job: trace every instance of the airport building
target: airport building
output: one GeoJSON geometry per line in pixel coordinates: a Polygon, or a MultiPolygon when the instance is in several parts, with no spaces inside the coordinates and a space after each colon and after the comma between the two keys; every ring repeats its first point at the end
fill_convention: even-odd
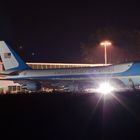
{"type": "MultiPolygon", "coordinates": [[[[26,64],[33,69],[49,69],[64,68],[77,68],[80,67],[78,68],[87,67],[94,67],[105,66],[105,64],[79,64],[65,63],[31,63],[27,62],[26,64]]],[[[3,71],[4,69],[2,62],[0,62],[0,71],[3,71]]]]}
{"type": "Polygon", "coordinates": [[[76,68],[81,67],[79,68],[84,67],[92,67],[103,66],[106,64],[79,64],[65,63],[28,63],[27,61],[27,65],[28,65],[33,69],[49,69],[64,68],[76,68]]]}
{"type": "MultiPolygon", "coordinates": [[[[33,69],[54,69],[59,68],[57,69],[62,68],[60,69],[65,68],[76,68],[81,67],[79,68],[86,67],[97,67],[106,65],[104,64],[80,64],[64,63],[25,63],[28,65],[33,69]]],[[[1,80],[0,83],[0,94],[12,93],[15,94],[21,92],[25,92],[25,89],[22,89],[20,84],[15,83],[12,81],[5,81],[1,80]]],[[[0,71],[3,71],[4,69],[4,67],[1,61],[0,64],[0,71]]],[[[3,76],[1,75],[0,75],[1,78],[3,76]]],[[[46,88],[41,89],[43,90],[46,88]]]]}

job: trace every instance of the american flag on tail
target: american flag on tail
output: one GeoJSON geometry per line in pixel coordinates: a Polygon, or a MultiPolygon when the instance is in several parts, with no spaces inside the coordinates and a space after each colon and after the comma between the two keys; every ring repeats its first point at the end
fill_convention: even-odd
{"type": "Polygon", "coordinates": [[[4,53],[4,58],[11,58],[11,53],[4,53]]]}

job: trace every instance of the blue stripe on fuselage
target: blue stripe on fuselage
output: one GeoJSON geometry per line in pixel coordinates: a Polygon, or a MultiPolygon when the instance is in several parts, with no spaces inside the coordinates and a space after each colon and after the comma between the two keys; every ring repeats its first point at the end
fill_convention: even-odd
{"type": "Polygon", "coordinates": [[[107,77],[111,78],[111,77],[130,76],[140,76],[140,63],[133,63],[133,64],[127,71],[119,73],[112,73],[104,74],[106,73],[102,74],[77,74],[77,75],[75,74],[71,75],[73,74],[69,75],[71,74],[64,75],[60,75],[44,76],[38,76],[40,75],[32,76],[30,75],[25,77],[25,76],[10,77],[7,79],[14,80],[26,80],[30,79],[35,80],[33,79],[38,80],[49,80],[54,79],[58,79],[62,80],[60,79],[73,78],[80,78],[78,79],[83,78],[98,78],[98,77],[100,78],[105,77],[103,78],[107,77]]]}

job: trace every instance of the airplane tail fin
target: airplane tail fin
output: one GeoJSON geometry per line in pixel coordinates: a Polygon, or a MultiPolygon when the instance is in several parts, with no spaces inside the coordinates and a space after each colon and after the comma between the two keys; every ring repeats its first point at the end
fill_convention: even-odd
{"type": "Polygon", "coordinates": [[[21,70],[30,69],[28,65],[26,65],[26,64],[15,52],[15,51],[10,48],[4,41],[0,41],[0,54],[4,67],[6,71],[10,71],[14,72],[12,71],[17,71],[21,70]]]}

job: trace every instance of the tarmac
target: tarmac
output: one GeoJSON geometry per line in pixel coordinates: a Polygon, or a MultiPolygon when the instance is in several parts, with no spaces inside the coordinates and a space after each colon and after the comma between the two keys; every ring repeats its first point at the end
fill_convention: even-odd
{"type": "Polygon", "coordinates": [[[109,139],[115,139],[119,140],[123,139],[140,139],[140,92],[131,92],[123,93],[116,93],[112,95],[102,96],[98,94],[91,93],[89,94],[59,93],[50,94],[40,93],[34,94],[4,95],[0,95],[0,136],[4,139],[12,139],[25,140],[29,139],[48,140],[48,139],[53,140],[63,139],[68,140],[81,140],[96,139],[100,140],[109,139]]]}

